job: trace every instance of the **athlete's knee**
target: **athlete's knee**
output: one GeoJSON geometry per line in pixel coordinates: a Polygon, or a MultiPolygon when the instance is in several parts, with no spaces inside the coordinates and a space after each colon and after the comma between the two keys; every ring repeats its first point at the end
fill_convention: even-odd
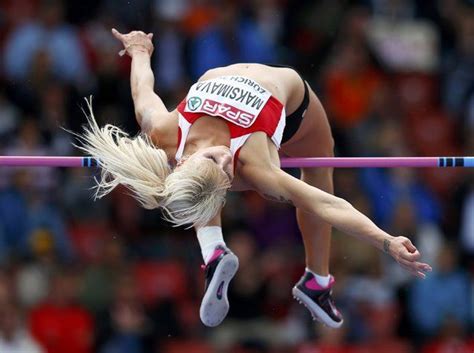
{"type": "Polygon", "coordinates": [[[336,141],[334,141],[334,136],[333,138],[331,133],[331,136],[329,138],[329,149],[331,152],[331,157],[334,157],[334,149],[336,146],[336,141]]]}
{"type": "Polygon", "coordinates": [[[334,157],[335,141],[331,133],[328,144],[328,157],[334,157]]]}
{"type": "Polygon", "coordinates": [[[318,156],[323,157],[334,157],[334,153],[335,143],[334,139],[331,134],[326,140],[325,138],[324,143],[322,143],[319,147],[319,151],[318,156]]]}
{"type": "Polygon", "coordinates": [[[301,176],[302,180],[312,185],[315,184],[314,186],[319,186],[320,183],[326,184],[330,183],[332,186],[333,168],[301,168],[301,176]]]}

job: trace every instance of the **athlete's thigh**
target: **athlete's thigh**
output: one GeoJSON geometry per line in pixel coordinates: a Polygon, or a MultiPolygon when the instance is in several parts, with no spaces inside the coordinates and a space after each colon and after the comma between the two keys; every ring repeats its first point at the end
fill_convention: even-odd
{"type": "Polygon", "coordinates": [[[299,128],[293,137],[288,141],[282,145],[281,149],[284,154],[293,157],[324,157],[333,155],[334,142],[327,116],[321,103],[312,90],[310,90],[310,102],[307,111],[299,128]]]}

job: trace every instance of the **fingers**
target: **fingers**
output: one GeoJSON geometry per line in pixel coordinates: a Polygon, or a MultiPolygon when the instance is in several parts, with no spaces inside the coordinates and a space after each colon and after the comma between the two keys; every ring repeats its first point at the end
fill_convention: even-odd
{"type": "Polygon", "coordinates": [[[422,272],[418,271],[414,274],[414,275],[419,278],[424,279],[426,279],[426,274],[422,272]]]}
{"type": "Polygon", "coordinates": [[[415,247],[415,251],[413,252],[404,251],[400,253],[400,257],[406,260],[411,261],[415,261],[421,258],[421,255],[417,249],[415,247]]]}
{"type": "Polygon", "coordinates": [[[417,270],[423,272],[430,272],[432,271],[432,267],[429,265],[425,263],[415,262],[414,265],[417,270]]]}
{"type": "Polygon", "coordinates": [[[427,272],[431,272],[432,270],[431,266],[425,263],[417,262],[412,262],[402,259],[400,259],[399,264],[405,269],[414,275],[421,278],[425,278],[426,277],[425,273],[427,272]]]}
{"type": "Polygon", "coordinates": [[[122,34],[114,28],[111,29],[112,33],[114,36],[115,37],[120,40],[124,39],[123,38],[123,34],[122,34]]]}
{"type": "Polygon", "coordinates": [[[393,255],[396,260],[402,267],[413,275],[419,278],[426,279],[426,272],[432,271],[431,266],[425,263],[420,262],[416,261],[421,258],[421,254],[408,238],[402,237],[398,238],[403,241],[398,243],[397,249],[395,250],[393,255]]]}
{"type": "MultiPolygon", "coordinates": [[[[146,34],[140,31],[133,31],[129,33],[126,35],[121,33],[117,30],[114,28],[112,28],[111,31],[114,36],[114,37],[123,42],[126,38],[131,36],[138,35],[144,35],[146,34]]],[[[145,35],[148,39],[152,40],[153,37],[153,33],[149,33],[145,35]]]]}
{"type": "Polygon", "coordinates": [[[427,272],[431,272],[433,270],[431,266],[429,264],[423,263],[420,265],[423,267],[423,271],[427,272]]]}
{"type": "Polygon", "coordinates": [[[418,250],[416,248],[413,244],[408,238],[405,238],[405,241],[404,239],[403,243],[408,250],[409,251],[412,253],[418,250]]]}
{"type": "Polygon", "coordinates": [[[426,278],[426,274],[422,271],[416,270],[418,269],[413,268],[410,266],[400,263],[401,267],[414,276],[418,277],[419,278],[424,279],[426,278]]]}
{"type": "Polygon", "coordinates": [[[399,262],[399,263],[403,265],[419,271],[428,272],[432,271],[432,270],[431,266],[425,263],[413,261],[413,262],[401,259],[399,262]]]}

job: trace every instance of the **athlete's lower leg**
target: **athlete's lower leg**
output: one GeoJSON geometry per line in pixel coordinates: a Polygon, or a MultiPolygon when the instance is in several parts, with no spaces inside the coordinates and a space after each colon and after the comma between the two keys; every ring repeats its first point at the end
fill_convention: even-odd
{"type": "Polygon", "coordinates": [[[229,303],[227,297],[227,289],[239,266],[238,258],[227,248],[223,238],[221,226],[220,213],[210,221],[206,227],[196,229],[197,236],[203,257],[205,273],[205,282],[204,295],[201,303],[200,312],[201,321],[207,326],[213,327],[218,325],[223,321],[227,314],[229,309],[229,303]]]}
{"type": "MultiPolygon", "coordinates": [[[[318,320],[331,327],[336,328],[340,327],[343,323],[343,319],[334,302],[332,296],[332,289],[334,285],[334,278],[329,275],[329,260],[331,236],[331,226],[315,217],[308,214],[298,211],[297,216],[305,247],[306,261],[307,270],[292,290],[294,296],[298,301],[306,306],[315,320],[318,320]]],[[[327,192],[333,193],[332,169],[326,168],[319,169],[310,169],[302,170],[302,180],[313,186],[317,187],[327,192]]]]}
{"type": "MultiPolygon", "coordinates": [[[[306,264],[307,268],[316,274],[322,276],[327,276],[329,273],[329,262],[331,239],[331,235],[332,227],[327,223],[310,214],[297,210],[297,218],[299,227],[302,235],[305,248],[306,264]]],[[[302,180],[309,184],[329,193],[334,193],[332,176],[333,172],[332,168],[312,168],[310,169],[302,169],[302,180]]]]}

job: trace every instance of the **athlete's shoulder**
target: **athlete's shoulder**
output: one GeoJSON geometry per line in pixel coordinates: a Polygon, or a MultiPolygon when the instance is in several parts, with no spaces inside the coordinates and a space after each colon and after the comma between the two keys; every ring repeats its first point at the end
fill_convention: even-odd
{"type": "Polygon", "coordinates": [[[163,114],[159,119],[155,119],[153,123],[145,129],[142,128],[142,132],[150,137],[155,144],[166,150],[169,147],[175,147],[176,143],[176,139],[178,135],[178,111],[175,109],[167,114],[163,114]]]}

